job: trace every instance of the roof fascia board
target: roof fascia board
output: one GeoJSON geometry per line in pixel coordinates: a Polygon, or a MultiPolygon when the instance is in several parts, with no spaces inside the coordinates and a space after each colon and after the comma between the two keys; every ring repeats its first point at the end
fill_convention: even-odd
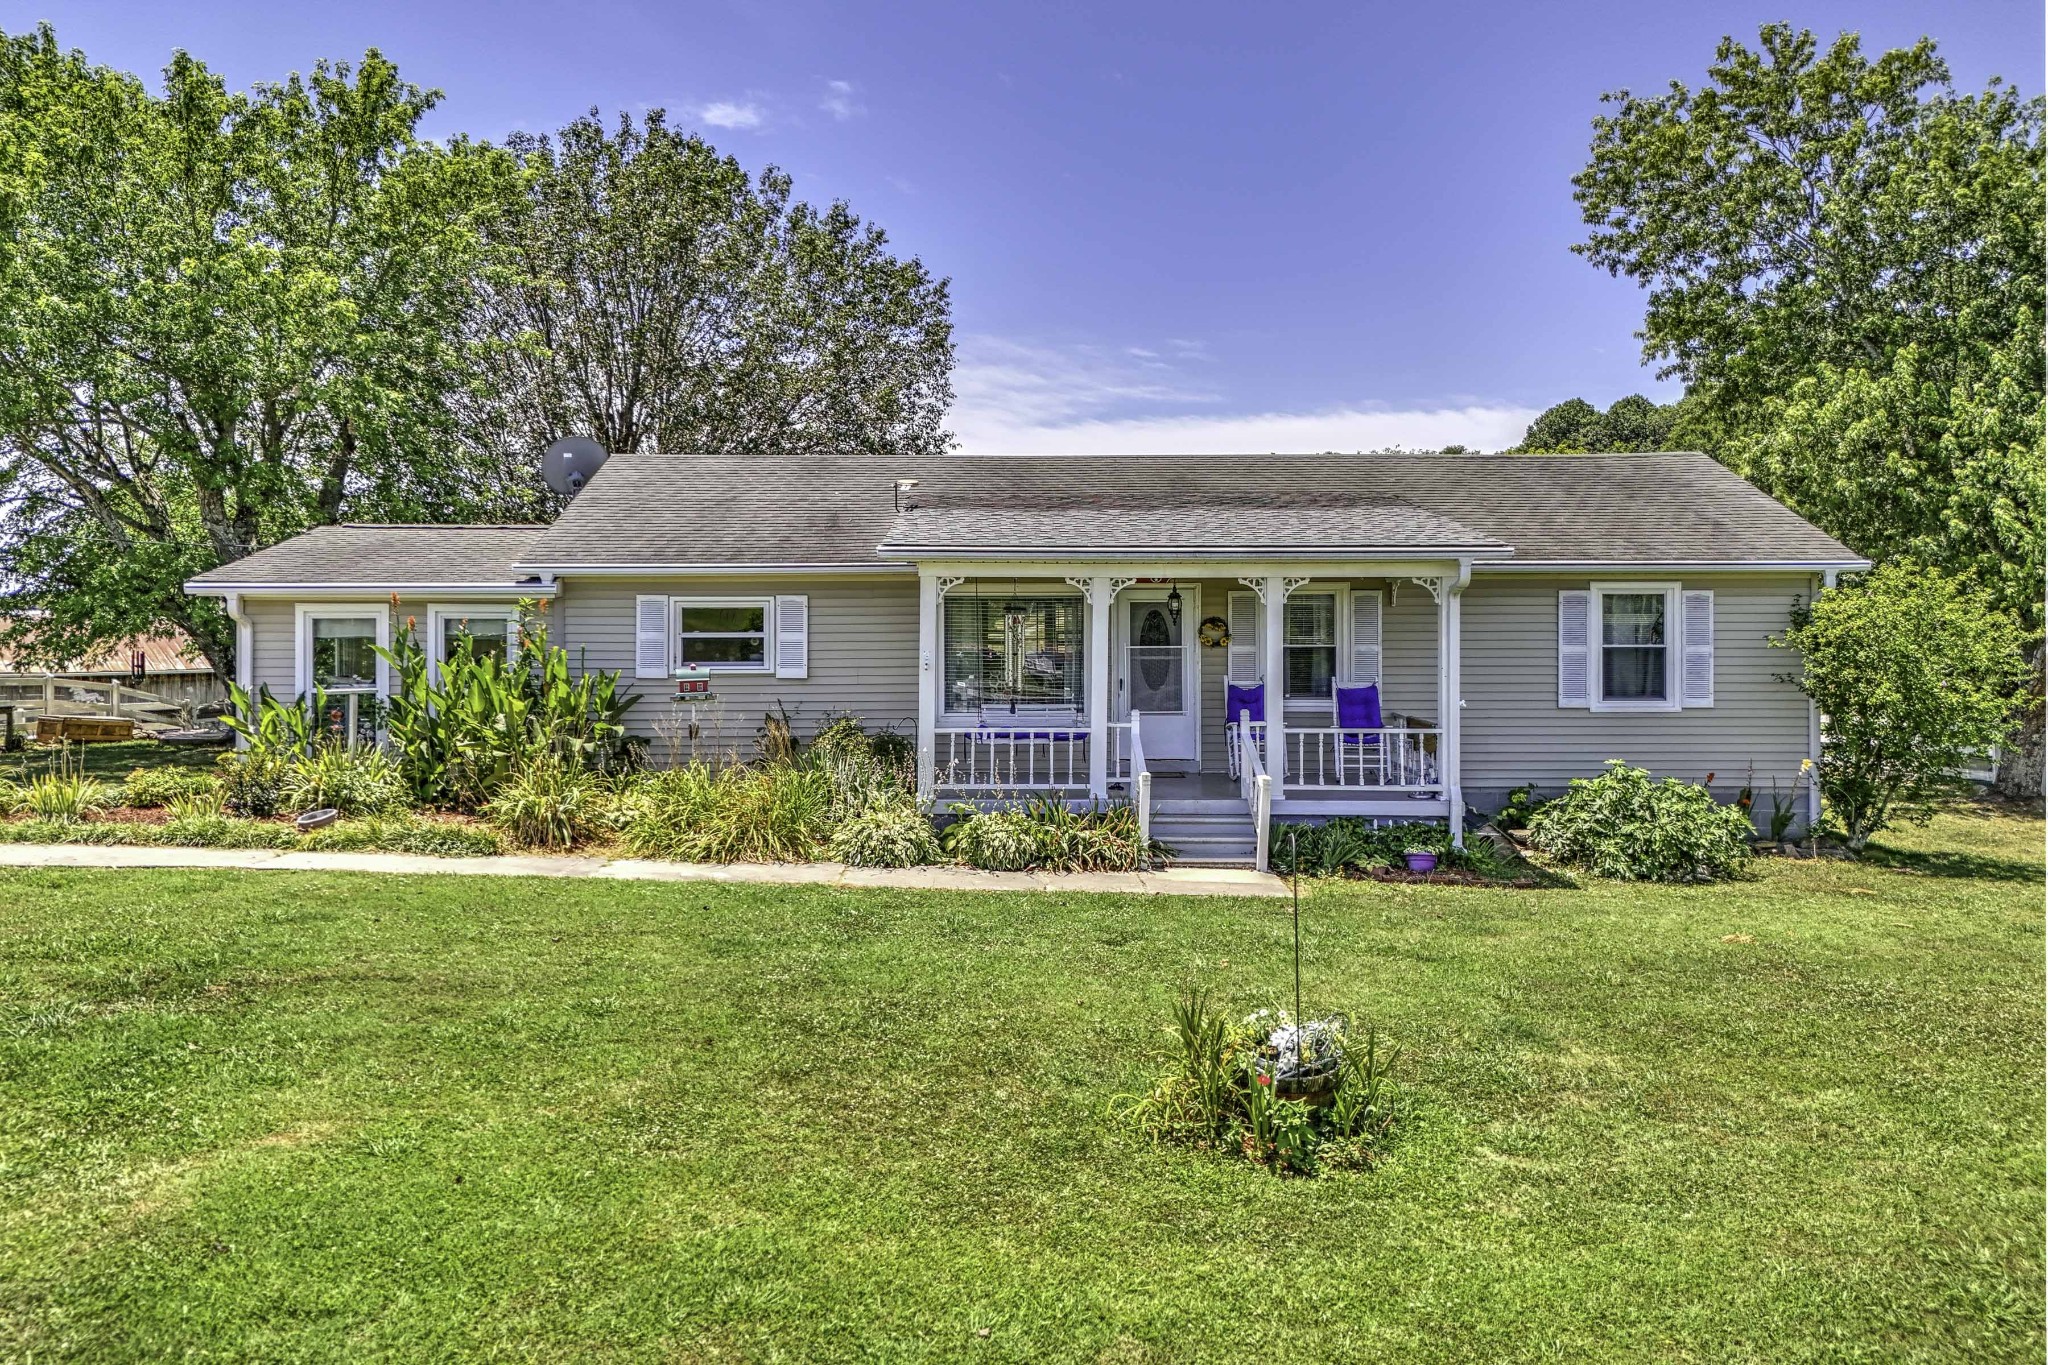
{"type": "Polygon", "coordinates": [[[1383,561],[1398,563],[1420,559],[1471,558],[1480,554],[1499,556],[1512,551],[1496,542],[1462,545],[1382,547],[1315,546],[1305,547],[1272,547],[1240,545],[1217,549],[1173,547],[1122,550],[1037,548],[1033,547],[989,548],[884,546],[884,553],[907,556],[921,564],[941,560],[956,562],[1093,562],[1123,564],[1165,561],[1212,564],[1236,563],[1255,558],[1261,562],[1338,562],[1383,561]]]}
{"type": "Polygon", "coordinates": [[[1475,573],[1635,572],[1640,571],[1712,573],[1781,572],[1809,573],[1830,570],[1853,572],[1872,568],[1871,561],[1859,559],[1816,560],[1665,561],[1661,560],[1532,560],[1506,561],[1478,560],[1472,565],[1475,573]]]}
{"type": "Polygon", "coordinates": [[[1313,560],[1246,557],[1228,560],[1147,559],[1143,560],[1033,557],[1008,560],[934,559],[919,562],[919,573],[929,576],[990,578],[1048,576],[1127,576],[1138,570],[1146,577],[1170,578],[1261,577],[1284,572],[1287,577],[1429,577],[1460,573],[1467,559],[1456,554],[1399,560],[1325,557],[1313,560]]]}
{"type": "Polygon", "coordinates": [[[581,564],[561,563],[514,565],[517,571],[564,577],[728,576],[799,574],[810,576],[889,576],[911,572],[915,566],[906,561],[888,561],[871,564],[771,564],[738,562],[708,563],[581,564]]]}
{"type": "Polygon", "coordinates": [[[240,584],[208,584],[194,580],[183,585],[187,595],[201,596],[286,597],[301,600],[356,600],[368,595],[439,593],[468,597],[517,599],[547,597],[556,594],[557,587],[546,584],[405,583],[385,582],[360,583],[351,585],[272,583],[240,584]]]}

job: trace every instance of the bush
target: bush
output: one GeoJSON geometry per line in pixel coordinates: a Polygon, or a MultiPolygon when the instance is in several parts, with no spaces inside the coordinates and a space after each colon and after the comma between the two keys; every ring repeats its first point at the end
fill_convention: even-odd
{"type": "Polygon", "coordinates": [[[406,808],[409,796],[396,762],[377,748],[329,742],[287,762],[279,788],[280,810],[292,814],[332,808],[346,815],[367,815],[387,813],[406,808]]]}
{"type": "Polygon", "coordinates": [[[1040,829],[1022,810],[997,810],[965,816],[947,828],[944,849],[976,868],[993,871],[1018,871],[1038,866],[1042,860],[1040,829]]]}
{"type": "Polygon", "coordinates": [[[299,846],[299,837],[291,826],[273,821],[229,818],[216,812],[179,816],[163,826],[129,825],[111,827],[136,832],[132,842],[220,848],[293,848],[299,846]]]}
{"type": "Polygon", "coordinates": [[[1398,1096],[1389,1077],[1399,1050],[1382,1053],[1371,1029],[1361,1039],[1348,1035],[1342,1017],[1296,1023],[1283,1011],[1260,1011],[1235,1024],[1214,1007],[1206,992],[1190,988],[1176,1000],[1171,1029],[1177,1044],[1171,1063],[1144,1096],[1122,1096],[1116,1109],[1127,1125],[1154,1141],[1236,1153],[1278,1173],[1308,1175],[1339,1167],[1368,1168],[1377,1161],[1399,1117],[1398,1096]],[[1283,1090],[1314,1081],[1324,1100],[1313,1108],[1301,1098],[1283,1097],[1283,1090]]]}
{"type": "Polygon", "coordinates": [[[855,867],[909,867],[937,863],[944,856],[931,822],[913,801],[901,799],[872,806],[840,823],[831,836],[828,849],[832,857],[855,867]]]}
{"type": "Polygon", "coordinates": [[[716,770],[695,763],[658,774],[635,799],[637,810],[623,836],[626,847],[638,856],[712,862],[808,861],[817,857],[832,830],[834,797],[833,781],[822,766],[809,763],[732,766],[716,770]]]}
{"type": "Polygon", "coordinates": [[[122,799],[126,805],[139,808],[169,807],[178,798],[219,791],[219,779],[213,774],[202,769],[177,766],[162,766],[153,768],[136,768],[130,772],[122,788],[122,799]]]}
{"type": "Polygon", "coordinates": [[[519,845],[538,848],[567,849],[586,840],[599,830],[603,801],[594,780],[557,754],[544,751],[497,790],[483,810],[487,819],[519,845]]]}
{"type": "Polygon", "coordinates": [[[66,823],[80,821],[112,804],[113,792],[104,784],[87,777],[81,772],[66,768],[53,770],[33,776],[22,790],[20,806],[37,819],[66,823]]]}
{"type": "Polygon", "coordinates": [[[289,768],[289,760],[283,752],[251,748],[243,751],[223,753],[216,759],[216,775],[226,809],[246,817],[265,818],[278,813],[283,800],[283,789],[289,768]]]}
{"type": "Polygon", "coordinates": [[[1742,809],[1717,804],[1705,787],[1672,779],[1653,783],[1647,772],[1610,759],[1605,774],[1595,779],[1573,779],[1564,795],[1534,812],[1529,827],[1530,841],[1562,863],[1613,879],[1673,882],[1722,880],[1736,875],[1749,855],[1755,829],[1742,809]]]}
{"type": "Polygon", "coordinates": [[[2022,628],[1987,595],[1924,567],[1892,564],[1864,576],[1857,584],[1824,592],[1810,607],[1794,611],[1791,628],[1770,643],[1800,652],[1803,672],[1785,679],[1799,685],[1826,718],[1818,777],[1827,812],[1842,825],[1852,851],[1895,821],[1924,822],[1942,800],[1965,785],[1958,776],[1982,750],[2007,738],[2025,668],[2022,628]]]}

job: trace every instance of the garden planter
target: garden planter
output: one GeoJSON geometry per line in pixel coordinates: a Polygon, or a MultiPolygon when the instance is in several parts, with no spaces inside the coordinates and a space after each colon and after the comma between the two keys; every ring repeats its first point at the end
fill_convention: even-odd
{"type": "Polygon", "coordinates": [[[339,817],[339,810],[331,807],[305,812],[297,817],[294,822],[296,829],[302,833],[326,827],[335,823],[339,817]]]}
{"type": "Polygon", "coordinates": [[[1431,852],[1411,850],[1405,853],[1405,862],[1410,871],[1418,873],[1427,873],[1435,870],[1438,864],[1438,856],[1431,852]]]}

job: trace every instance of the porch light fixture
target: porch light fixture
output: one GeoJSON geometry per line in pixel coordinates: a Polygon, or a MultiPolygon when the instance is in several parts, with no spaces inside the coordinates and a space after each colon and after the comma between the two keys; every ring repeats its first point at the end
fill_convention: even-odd
{"type": "Polygon", "coordinates": [[[1183,598],[1174,584],[1166,600],[1167,611],[1172,622],[1177,625],[1181,620],[1183,608],[1183,598]]]}

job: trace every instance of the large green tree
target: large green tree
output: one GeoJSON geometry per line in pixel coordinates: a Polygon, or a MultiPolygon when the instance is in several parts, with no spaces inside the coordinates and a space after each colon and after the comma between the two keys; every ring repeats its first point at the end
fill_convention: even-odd
{"type": "Polygon", "coordinates": [[[1702,436],[1697,420],[1698,405],[1685,399],[1661,405],[1639,394],[1615,400],[1604,412],[1585,400],[1575,397],[1543,411],[1528,428],[1521,443],[1511,453],[1545,454],[1626,453],[1700,449],[1702,436]]]}
{"type": "Polygon", "coordinates": [[[184,578],[319,522],[471,513],[490,502],[495,479],[457,459],[448,396],[465,374],[460,331],[482,263],[482,228],[513,200],[517,173],[508,155],[458,140],[442,147],[420,141],[416,125],[437,97],[405,82],[377,52],[240,94],[183,52],[166,67],[161,92],[62,48],[48,27],[0,39],[0,545],[14,623],[45,656],[69,655],[95,640],[179,625],[225,674],[233,643],[217,608],[180,592],[184,578]]]}
{"type": "Polygon", "coordinates": [[[550,137],[518,135],[508,141],[527,175],[521,211],[490,234],[501,267],[486,278],[470,325],[488,353],[465,405],[466,432],[495,459],[538,450],[556,435],[586,434],[614,451],[787,454],[934,452],[951,443],[941,423],[950,399],[952,349],[947,285],[915,259],[893,256],[883,233],[837,201],[823,210],[793,198],[791,180],[772,166],[756,177],[697,137],[674,132],[659,110],[608,131],[593,111],[550,137]]]}
{"type": "MultiPolygon", "coordinates": [[[[2030,633],[2037,662],[2043,625],[2044,465],[2044,277],[2042,104],[1996,81],[1976,95],[1956,92],[1931,40],[1869,58],[1851,33],[1822,48],[1812,34],[1776,24],[1762,29],[1757,50],[1724,38],[1704,84],[1647,96],[1613,92],[1575,192],[1591,234],[1575,250],[1648,289],[1644,355],[1684,381],[1721,437],[1715,454],[1860,552],[1878,561],[1917,561],[1973,578],[2030,633]]],[[[2015,782],[2038,788],[2038,702],[2015,782]]]]}

